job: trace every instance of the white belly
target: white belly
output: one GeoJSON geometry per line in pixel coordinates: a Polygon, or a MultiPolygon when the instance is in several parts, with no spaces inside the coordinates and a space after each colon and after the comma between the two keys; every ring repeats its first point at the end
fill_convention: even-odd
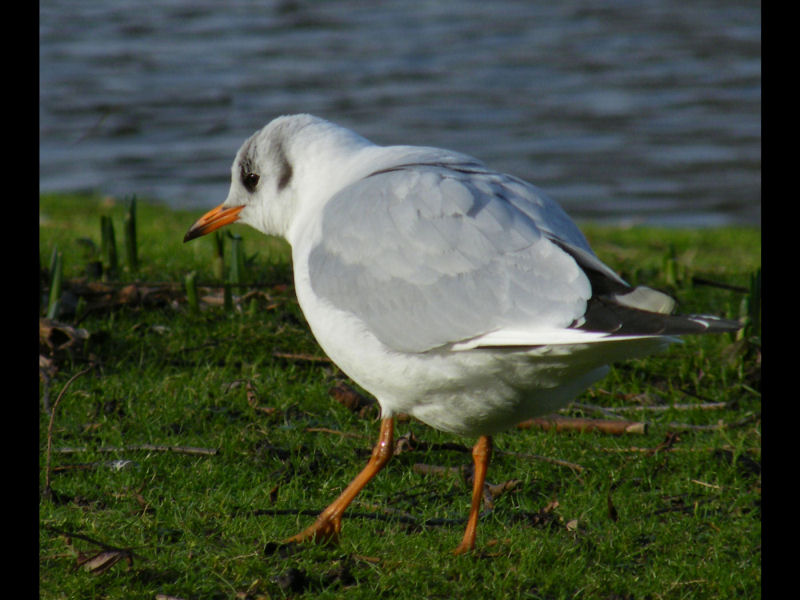
{"type": "Polygon", "coordinates": [[[585,344],[542,346],[531,349],[477,349],[464,351],[436,350],[423,353],[394,352],[379,341],[355,316],[337,309],[316,297],[295,262],[296,288],[298,300],[315,337],[331,360],[358,384],[377,398],[385,418],[400,413],[410,414],[436,429],[469,436],[493,434],[531,417],[547,414],[566,405],[587,387],[605,375],[609,361],[647,354],[667,344],[663,339],[653,338],[585,344]]]}

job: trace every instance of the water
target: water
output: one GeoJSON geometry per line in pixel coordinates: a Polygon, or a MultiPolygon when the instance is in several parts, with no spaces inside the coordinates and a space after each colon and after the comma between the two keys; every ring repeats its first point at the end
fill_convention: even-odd
{"type": "Polygon", "coordinates": [[[233,155],[245,138],[279,113],[310,112],[352,128],[379,144],[405,143],[446,147],[477,156],[493,167],[520,176],[542,187],[578,219],[694,226],[761,223],[761,16],[759,3],[710,1],[581,2],[461,1],[224,2],[46,0],[40,4],[40,191],[89,190],[122,197],[134,194],[177,207],[204,210],[225,200],[233,155]]]}

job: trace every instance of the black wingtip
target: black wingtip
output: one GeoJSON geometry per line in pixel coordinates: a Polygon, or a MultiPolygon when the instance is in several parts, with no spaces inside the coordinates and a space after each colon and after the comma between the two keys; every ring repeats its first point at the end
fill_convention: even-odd
{"type": "Polygon", "coordinates": [[[675,315],[644,311],[618,304],[608,298],[594,297],[588,301],[587,309],[581,324],[577,328],[589,331],[598,331],[607,332],[613,335],[684,335],[732,332],[741,329],[742,325],[739,321],[708,315],[675,315]]]}
{"type": "Polygon", "coordinates": [[[675,315],[678,317],[695,322],[706,328],[704,332],[713,333],[733,332],[742,328],[743,324],[738,321],[710,315],[675,315]]]}

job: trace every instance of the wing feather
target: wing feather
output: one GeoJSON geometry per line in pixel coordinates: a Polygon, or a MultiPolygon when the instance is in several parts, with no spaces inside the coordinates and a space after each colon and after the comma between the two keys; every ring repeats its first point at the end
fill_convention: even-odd
{"type": "Polygon", "coordinates": [[[476,168],[456,169],[438,165],[418,165],[373,174],[338,192],[323,209],[320,240],[309,253],[310,280],[315,293],[334,306],[358,317],[386,346],[399,351],[418,352],[471,339],[502,329],[566,328],[583,314],[592,291],[589,281],[572,256],[552,241],[554,234],[564,243],[591,254],[583,236],[558,206],[532,186],[522,186],[517,179],[476,168]]]}

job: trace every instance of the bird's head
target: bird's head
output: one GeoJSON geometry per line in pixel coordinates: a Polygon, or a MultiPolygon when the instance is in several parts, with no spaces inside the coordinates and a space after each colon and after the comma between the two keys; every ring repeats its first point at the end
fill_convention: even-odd
{"type": "Polygon", "coordinates": [[[231,168],[231,185],[226,201],[205,214],[192,225],[184,237],[184,243],[235,222],[247,224],[266,234],[285,237],[299,208],[299,201],[313,199],[319,182],[330,181],[331,175],[326,172],[334,163],[328,155],[346,156],[353,141],[362,146],[365,140],[322,119],[309,115],[291,115],[277,118],[246,140],[239,150],[231,168]],[[308,171],[312,176],[303,176],[308,171]]]}

